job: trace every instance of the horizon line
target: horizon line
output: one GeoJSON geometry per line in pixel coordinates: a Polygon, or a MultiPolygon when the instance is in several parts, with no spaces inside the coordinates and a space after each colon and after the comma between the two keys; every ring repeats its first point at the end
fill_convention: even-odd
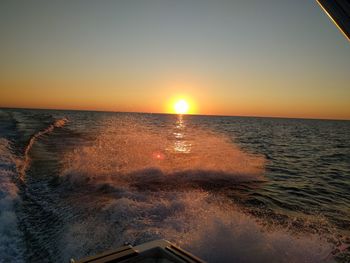
{"type": "MultiPolygon", "coordinates": [[[[80,109],[58,108],[47,108],[25,107],[4,107],[0,106],[0,110],[2,109],[35,110],[41,110],[64,111],[71,111],[94,112],[117,113],[132,113],[147,114],[170,115],[180,115],[175,113],[155,112],[132,111],[122,111],[104,110],[92,109],[94,110],[86,109],[80,109]]],[[[237,115],[215,114],[210,114],[186,113],[188,114],[183,114],[181,115],[198,116],[202,116],[225,117],[234,117],[257,118],[261,118],[284,119],[291,119],[310,120],[314,120],[335,121],[350,121],[350,119],[328,118],[303,117],[297,117],[275,116],[270,116],[248,115],[237,115]]]]}

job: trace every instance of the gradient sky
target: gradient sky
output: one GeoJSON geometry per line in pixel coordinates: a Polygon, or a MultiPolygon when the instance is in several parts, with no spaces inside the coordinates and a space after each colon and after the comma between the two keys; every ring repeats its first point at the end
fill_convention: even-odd
{"type": "Polygon", "coordinates": [[[189,0],[61,1],[30,1],[2,0],[0,4],[0,107],[22,107],[154,112],[171,112],[169,105],[177,98],[184,98],[191,102],[191,113],[229,115],[300,117],[350,119],[350,44],[314,0],[259,0],[193,1],[189,0]]]}

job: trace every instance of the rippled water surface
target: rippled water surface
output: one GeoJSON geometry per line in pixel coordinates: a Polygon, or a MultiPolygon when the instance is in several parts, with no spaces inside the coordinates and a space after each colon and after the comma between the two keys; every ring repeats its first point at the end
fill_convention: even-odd
{"type": "Polygon", "coordinates": [[[134,245],[164,237],[210,262],[350,262],[350,121],[340,121],[236,117],[184,116],[152,114],[2,109],[0,116],[0,262],[64,262],[73,257],[77,259],[117,247],[127,242],[134,245]]]}

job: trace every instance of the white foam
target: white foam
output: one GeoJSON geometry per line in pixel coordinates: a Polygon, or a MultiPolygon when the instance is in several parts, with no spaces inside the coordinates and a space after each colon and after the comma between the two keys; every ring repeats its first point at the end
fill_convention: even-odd
{"type": "Polygon", "coordinates": [[[68,121],[66,118],[62,118],[57,120],[46,128],[34,134],[30,139],[24,150],[24,160],[19,163],[18,164],[19,179],[24,180],[25,176],[25,173],[28,168],[30,163],[30,159],[29,154],[34,144],[38,138],[48,133],[50,133],[56,128],[64,126],[67,122],[68,121]]]}
{"type": "Polygon", "coordinates": [[[164,181],[176,180],[189,181],[218,179],[244,181],[259,181],[264,180],[263,174],[265,159],[259,155],[254,155],[243,151],[223,135],[198,129],[188,128],[175,128],[171,130],[164,129],[152,130],[148,127],[137,122],[117,120],[102,126],[106,127],[101,133],[93,144],[79,147],[65,156],[63,176],[68,175],[73,180],[90,180],[100,183],[119,184],[126,181],[127,185],[133,180],[147,180],[158,175],[158,179],[164,181]],[[169,178],[173,174],[183,174],[180,176],[169,178]],[[179,133],[184,134],[179,140],[178,136],[179,133]],[[145,173],[147,177],[142,178],[145,173]],[[152,173],[152,170],[159,173],[152,173]]]}
{"type": "Polygon", "coordinates": [[[119,246],[126,242],[136,244],[159,238],[165,238],[197,254],[210,262],[327,262],[331,260],[328,256],[332,246],[318,236],[302,233],[297,236],[277,227],[265,228],[253,218],[243,213],[225,197],[219,197],[198,187],[204,183],[213,184],[219,180],[230,183],[264,180],[264,158],[258,155],[253,155],[240,149],[225,136],[211,132],[191,129],[180,129],[181,137],[177,127],[173,135],[158,129],[151,129],[138,123],[128,121],[122,122],[108,123],[94,143],[79,147],[65,156],[63,163],[62,177],[73,186],[84,187],[85,183],[93,192],[88,196],[81,196],[75,205],[84,213],[68,225],[63,234],[60,245],[66,258],[86,256],[119,246]]]}
{"type": "Polygon", "coordinates": [[[18,222],[15,211],[15,206],[18,201],[17,188],[13,181],[16,176],[15,156],[10,151],[10,146],[8,141],[4,138],[0,138],[0,262],[23,262],[23,255],[22,234],[18,228],[18,222]]]}
{"type": "Polygon", "coordinates": [[[95,197],[93,203],[99,206],[91,209],[95,212],[83,217],[67,227],[60,244],[67,259],[73,255],[77,258],[120,246],[125,242],[136,244],[160,238],[165,238],[191,251],[209,262],[332,262],[332,258],[327,258],[331,250],[331,245],[316,235],[303,234],[295,236],[279,228],[266,229],[251,217],[241,212],[234,206],[204,191],[192,191],[183,193],[175,192],[149,193],[130,193],[125,192],[117,198],[95,197]]]}

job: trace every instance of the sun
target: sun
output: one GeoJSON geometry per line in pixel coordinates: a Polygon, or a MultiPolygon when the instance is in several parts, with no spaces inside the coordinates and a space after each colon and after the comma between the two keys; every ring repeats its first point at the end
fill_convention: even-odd
{"type": "Polygon", "coordinates": [[[189,104],[184,100],[183,99],[176,101],[174,105],[175,112],[178,114],[184,114],[188,113],[189,108],[189,104]]]}

